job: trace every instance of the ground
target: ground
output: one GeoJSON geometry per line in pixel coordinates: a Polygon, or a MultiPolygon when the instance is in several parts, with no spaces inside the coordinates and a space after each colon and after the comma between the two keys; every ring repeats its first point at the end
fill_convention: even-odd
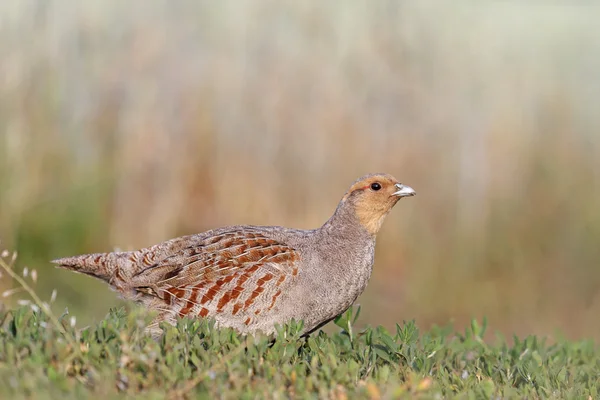
{"type": "Polygon", "coordinates": [[[210,321],[181,320],[176,327],[164,326],[165,334],[156,341],[142,332],[147,317],[137,311],[113,310],[100,323],[84,328],[71,327],[68,314],[53,320],[35,306],[0,311],[0,398],[123,398],[139,395],[145,398],[333,398],[337,399],[356,398],[541,398],[580,399],[597,398],[600,375],[600,351],[591,341],[565,341],[549,344],[537,337],[513,338],[509,342],[499,337],[493,345],[482,340],[486,325],[475,322],[463,333],[452,332],[451,328],[437,328],[421,333],[413,322],[402,323],[391,333],[380,327],[355,332],[351,327],[357,311],[350,310],[336,321],[340,331],[330,335],[320,332],[305,339],[298,336],[300,323],[293,323],[280,329],[275,343],[266,337],[242,337],[231,330],[215,330],[210,321]]]}

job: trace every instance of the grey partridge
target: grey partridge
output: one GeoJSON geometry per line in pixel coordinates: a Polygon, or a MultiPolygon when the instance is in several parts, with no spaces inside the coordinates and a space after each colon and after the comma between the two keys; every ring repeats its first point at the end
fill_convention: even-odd
{"type": "Polygon", "coordinates": [[[231,226],[173,239],[141,250],[83,255],[53,260],[59,266],[104,280],[123,297],[143,304],[146,308],[158,311],[157,317],[147,329],[154,335],[160,333],[158,325],[162,320],[174,324],[178,317],[213,317],[218,327],[231,327],[244,334],[260,331],[266,334],[273,334],[276,324],[284,324],[292,319],[304,321],[304,333],[310,333],[346,310],[365,289],[372,272],[376,236],[386,216],[401,197],[416,195],[411,187],[399,183],[391,174],[367,174],[357,180],[344,195],[332,217],[318,229],[306,230],[260,226],[231,226]]]}

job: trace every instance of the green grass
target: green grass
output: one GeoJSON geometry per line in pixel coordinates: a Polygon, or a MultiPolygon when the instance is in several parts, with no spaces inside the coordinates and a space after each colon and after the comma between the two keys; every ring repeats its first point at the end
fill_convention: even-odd
{"type": "Polygon", "coordinates": [[[413,322],[404,323],[391,332],[379,327],[352,332],[352,309],[335,323],[346,328],[331,335],[319,332],[305,339],[298,336],[301,324],[295,323],[280,329],[274,345],[268,337],[243,337],[228,329],[215,329],[209,320],[181,320],[176,327],[165,326],[162,338],[155,340],[143,334],[145,318],[136,311],[127,313],[122,309],[112,309],[106,318],[97,324],[78,330],[72,327],[67,316],[60,318],[64,334],[41,312],[24,307],[0,312],[0,398],[121,398],[139,395],[149,398],[242,398],[487,398],[597,398],[600,372],[600,351],[591,341],[548,343],[534,336],[522,340],[515,337],[511,345],[499,337],[493,346],[481,340],[486,329],[475,321],[464,333],[452,333],[451,328],[437,328],[421,333],[413,322]]]}

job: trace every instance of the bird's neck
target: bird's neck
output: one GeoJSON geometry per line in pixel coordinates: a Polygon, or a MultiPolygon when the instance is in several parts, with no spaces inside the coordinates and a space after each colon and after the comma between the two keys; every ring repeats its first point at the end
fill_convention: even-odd
{"type": "Polygon", "coordinates": [[[334,314],[341,312],[347,308],[364,290],[371,275],[374,261],[375,235],[371,234],[361,222],[359,217],[355,211],[354,205],[342,202],[331,217],[319,230],[315,238],[319,249],[320,265],[325,265],[335,283],[327,282],[326,291],[338,291],[345,301],[339,309],[334,310],[334,314]]]}
{"type": "Polygon", "coordinates": [[[348,201],[341,201],[333,214],[320,229],[321,233],[328,236],[350,239],[360,239],[364,241],[366,239],[375,239],[375,235],[371,234],[362,223],[356,212],[354,205],[348,201]]]}

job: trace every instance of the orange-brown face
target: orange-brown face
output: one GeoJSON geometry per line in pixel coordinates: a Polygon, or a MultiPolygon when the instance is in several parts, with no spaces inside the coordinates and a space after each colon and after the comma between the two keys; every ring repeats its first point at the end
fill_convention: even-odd
{"type": "Polygon", "coordinates": [[[400,198],[408,196],[413,196],[417,193],[408,186],[402,184],[392,176],[388,174],[370,174],[361,178],[354,183],[344,197],[344,201],[348,201],[352,202],[357,216],[360,222],[370,233],[374,235],[379,231],[385,217],[400,198]]]}

